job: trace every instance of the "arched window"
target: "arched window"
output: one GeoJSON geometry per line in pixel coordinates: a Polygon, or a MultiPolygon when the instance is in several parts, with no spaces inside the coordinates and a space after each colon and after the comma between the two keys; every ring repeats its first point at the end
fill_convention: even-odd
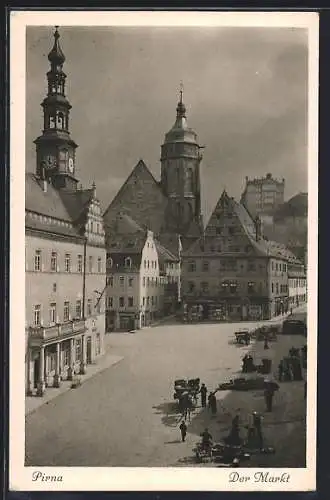
{"type": "Polygon", "coordinates": [[[55,116],[51,115],[49,117],[49,127],[50,129],[54,129],[56,124],[56,121],[55,116]]]}
{"type": "Polygon", "coordinates": [[[113,260],[110,256],[107,260],[106,265],[108,269],[109,267],[109,269],[113,267],[113,260]]]}
{"type": "Polygon", "coordinates": [[[56,118],[56,126],[58,129],[62,129],[64,124],[64,116],[62,112],[58,112],[56,118]]]}
{"type": "Polygon", "coordinates": [[[131,268],[132,264],[132,259],[130,257],[126,257],[125,260],[125,267],[130,268],[131,268]]]}

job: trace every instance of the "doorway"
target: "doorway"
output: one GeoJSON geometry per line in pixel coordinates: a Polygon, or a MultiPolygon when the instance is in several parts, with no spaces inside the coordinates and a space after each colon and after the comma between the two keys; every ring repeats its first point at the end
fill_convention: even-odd
{"type": "Polygon", "coordinates": [[[86,360],[87,364],[91,364],[92,362],[92,347],[91,336],[87,337],[86,350],[86,360]]]}
{"type": "Polygon", "coordinates": [[[34,388],[37,388],[39,380],[40,370],[40,363],[39,356],[34,362],[34,388]]]}

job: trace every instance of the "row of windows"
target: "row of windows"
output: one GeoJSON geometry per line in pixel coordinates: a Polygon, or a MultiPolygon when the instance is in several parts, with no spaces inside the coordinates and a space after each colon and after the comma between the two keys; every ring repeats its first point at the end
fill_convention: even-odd
{"type": "Polygon", "coordinates": [[[272,293],[277,293],[275,294],[284,293],[288,293],[288,285],[284,284],[279,285],[279,283],[272,283],[271,285],[272,293]]]}
{"type": "MultiPolygon", "coordinates": [[[[64,257],[64,271],[68,273],[72,272],[83,273],[83,256],[80,254],[78,254],[75,261],[73,266],[73,261],[72,257],[70,253],[66,253],[64,257]]],[[[43,255],[41,250],[36,250],[34,257],[34,271],[39,272],[43,270],[43,255]]],[[[52,251],[50,257],[50,272],[59,272],[60,270],[58,263],[58,254],[56,251],[52,251]]],[[[94,261],[93,256],[89,256],[87,263],[87,268],[90,273],[94,271],[94,261]]],[[[102,272],[102,261],[101,257],[97,257],[97,272],[100,273],[102,272]]]]}
{"type": "MultiPolygon", "coordinates": [[[[132,266],[132,259],[130,257],[126,257],[124,260],[124,267],[129,268],[133,267],[132,266]]],[[[107,268],[109,269],[113,267],[113,259],[110,257],[108,257],[107,260],[107,268]]]]}
{"type": "MultiPolygon", "coordinates": [[[[235,294],[238,290],[242,290],[243,286],[234,280],[226,280],[219,284],[218,290],[222,292],[235,294]]],[[[254,293],[258,290],[260,294],[263,289],[263,284],[259,282],[258,288],[256,283],[252,281],[247,282],[247,293],[254,293]]],[[[203,293],[208,293],[210,288],[208,282],[200,282],[200,291],[203,293]]],[[[197,289],[195,282],[191,281],[187,283],[187,288],[189,293],[194,293],[197,289]]]]}
{"type": "Polygon", "coordinates": [[[144,268],[147,269],[151,268],[153,269],[157,269],[157,265],[158,265],[157,261],[153,261],[153,260],[151,261],[144,259],[144,268]]]}
{"type": "MultiPolygon", "coordinates": [[[[73,319],[82,319],[82,302],[79,298],[76,302],[74,307],[69,301],[64,301],[63,310],[63,322],[67,322],[73,319]]],[[[55,325],[58,321],[58,307],[56,303],[52,302],[49,306],[49,314],[48,318],[49,322],[49,325],[55,325]]],[[[34,305],[34,326],[40,326],[42,322],[42,309],[41,304],[34,305]]],[[[92,300],[88,298],[87,303],[87,316],[91,316],[93,312],[93,307],[92,300]]],[[[95,308],[97,313],[100,313],[101,307],[100,302],[98,302],[95,308]]]]}
{"type": "MultiPolygon", "coordinates": [[[[142,282],[143,286],[161,286],[167,283],[173,283],[177,282],[178,278],[173,276],[167,276],[166,278],[160,277],[144,277],[142,282]]],[[[125,281],[127,280],[128,287],[133,287],[134,282],[134,278],[130,277],[120,276],[119,279],[119,283],[121,287],[125,287],[125,281]]],[[[106,278],[106,285],[110,287],[114,286],[114,276],[110,276],[106,278]]]]}
{"type": "Polygon", "coordinates": [[[280,262],[280,263],[272,261],[272,270],[281,271],[286,272],[287,270],[287,264],[283,263],[280,262]]]}
{"type": "MultiPolygon", "coordinates": [[[[238,261],[235,259],[227,259],[219,261],[220,267],[220,271],[226,270],[230,271],[234,271],[238,269],[238,261]]],[[[264,270],[265,268],[265,264],[261,262],[257,265],[257,263],[253,261],[248,261],[247,266],[247,271],[251,271],[264,270]]],[[[188,264],[188,272],[197,272],[197,265],[196,261],[189,261],[188,264]]],[[[210,261],[204,260],[201,265],[201,270],[204,272],[208,272],[210,269],[210,261]]],[[[242,270],[246,269],[243,263],[241,263],[240,268],[242,270]]]]}
{"type": "Polygon", "coordinates": [[[290,286],[297,288],[298,287],[302,287],[306,286],[306,280],[304,279],[292,279],[294,280],[290,280],[290,286]]]}
{"type": "MultiPolygon", "coordinates": [[[[144,260],[144,268],[147,269],[157,269],[157,261],[152,261],[145,259],[144,260]]],[[[131,257],[125,257],[124,262],[124,267],[128,269],[132,267],[132,261],[131,257]]],[[[113,267],[113,260],[110,256],[107,259],[107,268],[110,269],[113,267]]],[[[175,269],[177,268],[177,264],[175,263],[170,263],[168,267],[171,269],[175,269]]]]}
{"type": "MultiPolygon", "coordinates": [[[[134,307],[135,303],[134,302],[134,297],[131,296],[127,297],[127,304],[124,296],[122,296],[118,298],[118,307],[125,307],[126,305],[129,307],[134,307]]],[[[146,297],[142,297],[142,304],[143,306],[156,305],[158,304],[158,298],[159,297],[155,296],[148,297],[150,296],[146,297]]],[[[106,300],[106,307],[108,308],[112,308],[116,307],[115,301],[115,297],[107,297],[106,300]]]]}

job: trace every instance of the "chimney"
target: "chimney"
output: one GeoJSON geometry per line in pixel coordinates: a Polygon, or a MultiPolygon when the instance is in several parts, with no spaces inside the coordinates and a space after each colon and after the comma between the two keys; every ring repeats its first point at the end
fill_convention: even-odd
{"type": "Polygon", "coordinates": [[[92,186],[93,194],[93,198],[96,198],[96,185],[94,180],[92,186]]]}

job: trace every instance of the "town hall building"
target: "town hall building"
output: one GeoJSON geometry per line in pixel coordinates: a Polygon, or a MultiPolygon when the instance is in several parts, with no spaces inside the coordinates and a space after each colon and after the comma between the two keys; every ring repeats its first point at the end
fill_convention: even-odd
{"type": "Polygon", "coordinates": [[[42,134],[36,139],[36,172],[26,172],[25,207],[25,260],[26,318],[25,339],[26,391],[27,395],[43,395],[47,387],[58,387],[66,380],[72,380],[79,374],[84,374],[90,365],[104,352],[105,310],[104,292],[106,283],[106,261],[105,234],[101,209],[94,184],[88,189],[78,188],[77,170],[75,153],[77,145],[70,136],[69,123],[70,104],[65,95],[66,74],[62,71],[65,58],[59,43],[59,34],[56,28],[54,35],[54,45],[48,56],[50,68],[47,74],[48,92],[42,104],[44,118],[42,134]]]}

